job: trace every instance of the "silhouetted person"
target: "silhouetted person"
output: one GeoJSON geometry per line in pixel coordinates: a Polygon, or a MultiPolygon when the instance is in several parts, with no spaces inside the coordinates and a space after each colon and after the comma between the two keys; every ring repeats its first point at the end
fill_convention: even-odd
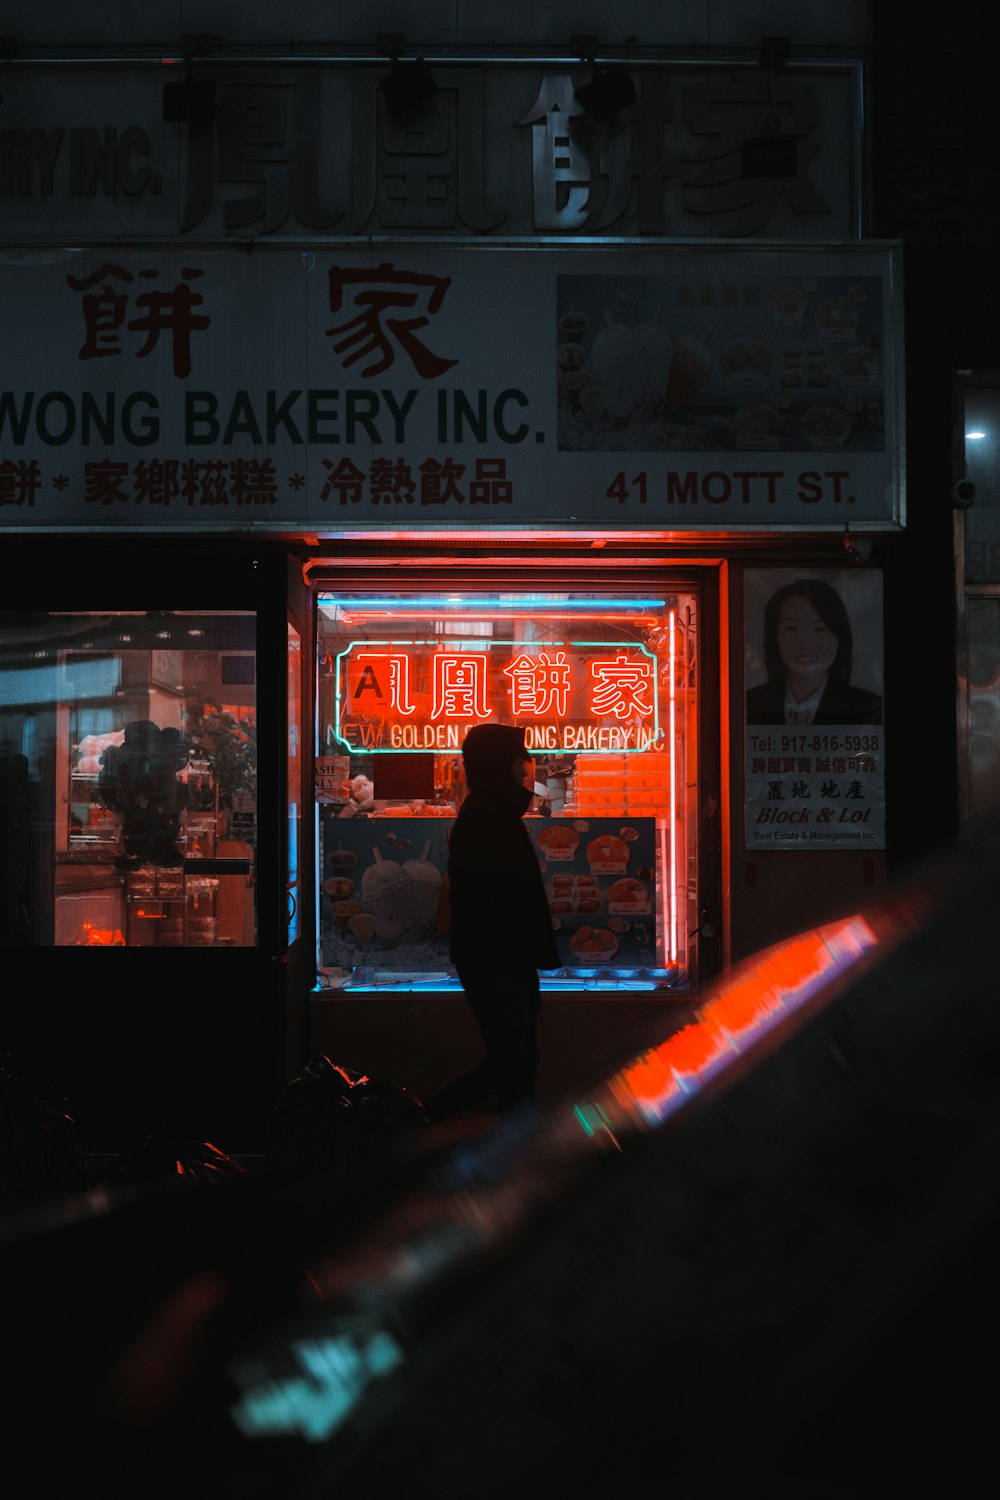
{"type": "Polygon", "coordinates": [[[184,862],[179,848],[180,816],[187,799],[187,791],[176,775],[186,762],[186,751],[177,730],[162,730],[151,720],[134,720],[125,727],[123,744],[104,752],[98,790],[106,805],[122,813],[123,856],[115,862],[120,868],[133,869],[146,862],[166,867],[179,866],[184,862]]]}
{"type": "Polygon", "coordinates": [[[521,730],[507,725],[480,725],[469,730],[462,749],[467,792],[449,839],[448,869],[451,916],[450,954],[483,1040],[486,1055],[477,1066],[454,1079],[424,1104],[433,1123],[494,1096],[502,1112],[533,1098],[538,1060],[537,1019],[540,1008],[539,971],[559,966],[551,918],[538,860],[522,820],[533,795],[527,781],[530,759],[521,730]]]}

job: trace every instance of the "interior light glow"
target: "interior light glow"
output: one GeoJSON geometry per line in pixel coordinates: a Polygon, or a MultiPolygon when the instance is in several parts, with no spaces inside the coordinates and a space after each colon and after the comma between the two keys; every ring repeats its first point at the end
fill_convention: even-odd
{"type": "Polygon", "coordinates": [[[534,605],[560,608],[577,613],[590,614],[611,608],[617,611],[656,611],[665,607],[667,601],[659,599],[568,600],[564,603],[550,593],[520,593],[514,598],[482,595],[458,596],[416,596],[412,599],[402,600],[398,597],[373,596],[362,599],[339,600],[329,596],[320,596],[321,609],[344,607],[354,612],[365,614],[375,610],[387,610],[394,613],[402,609],[439,610],[458,603],[475,613],[494,612],[505,614],[523,613],[534,605]]]}
{"type": "Polygon", "coordinates": [[[966,431],[965,436],[966,440],[981,440],[986,438],[987,434],[985,431],[979,430],[975,430],[973,431],[966,431]]]}
{"type": "Polygon", "coordinates": [[[669,709],[669,856],[668,884],[669,892],[669,963],[676,964],[678,955],[677,950],[676,867],[676,832],[677,812],[676,755],[676,610],[671,610],[669,614],[668,641],[669,709]]]}

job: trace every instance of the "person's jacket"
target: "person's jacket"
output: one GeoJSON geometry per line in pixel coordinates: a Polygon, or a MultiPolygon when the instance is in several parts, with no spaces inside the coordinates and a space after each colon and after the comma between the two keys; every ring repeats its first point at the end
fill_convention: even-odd
{"type": "Polygon", "coordinates": [[[450,950],[452,961],[460,967],[471,964],[552,969],[560,965],[539,863],[522,819],[533,793],[513,780],[512,762],[525,754],[522,732],[512,726],[488,725],[474,727],[467,735],[463,755],[468,793],[460,808],[448,844],[448,870],[451,919],[450,950]]]}
{"type": "MultiPolygon", "coordinates": [[[[877,694],[850,684],[840,684],[828,680],[813,720],[814,725],[873,725],[882,723],[882,700],[877,694]]],[[[748,691],[746,697],[746,723],[753,725],[785,725],[785,681],[781,680],[765,683],[748,691]]]]}

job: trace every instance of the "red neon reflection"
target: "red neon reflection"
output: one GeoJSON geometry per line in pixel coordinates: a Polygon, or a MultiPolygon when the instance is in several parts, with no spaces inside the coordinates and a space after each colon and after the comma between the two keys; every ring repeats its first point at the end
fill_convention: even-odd
{"type": "Polygon", "coordinates": [[[814,993],[822,980],[846,966],[878,942],[874,932],[865,919],[857,916],[837,925],[810,931],[764,953],[742,973],[737,973],[716,998],[707,1003],[695,1021],[618,1073],[608,1084],[613,1095],[630,1110],[637,1107],[643,1115],[663,1118],[673,1102],[698,1090],[719,1061],[743,1051],[783,1014],[788,1014],[814,993]]]}

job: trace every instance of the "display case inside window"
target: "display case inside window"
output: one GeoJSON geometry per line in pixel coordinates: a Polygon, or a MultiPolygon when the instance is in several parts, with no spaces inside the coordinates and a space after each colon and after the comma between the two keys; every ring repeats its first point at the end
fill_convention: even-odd
{"type": "Polygon", "coordinates": [[[8,701],[17,705],[5,715],[4,736],[19,743],[28,772],[35,812],[28,849],[37,929],[57,946],[193,947],[253,945],[256,939],[252,876],[256,796],[255,616],[243,612],[185,611],[142,614],[102,612],[49,615],[15,657],[8,655],[8,701]],[[48,916],[36,908],[50,901],[48,916]]]}
{"type": "MultiPolygon", "coordinates": [[[[320,856],[319,983],[382,989],[455,983],[448,955],[447,837],[464,795],[461,748],[465,733],[476,723],[517,723],[534,755],[534,800],[524,820],[540,861],[562,965],[543,979],[543,988],[687,990],[693,979],[688,933],[697,926],[697,600],[694,591],[638,596],[621,593],[467,593],[394,598],[325,594],[320,596],[317,789],[320,856]]],[[[498,953],[509,937],[498,933],[498,953]]]]}

